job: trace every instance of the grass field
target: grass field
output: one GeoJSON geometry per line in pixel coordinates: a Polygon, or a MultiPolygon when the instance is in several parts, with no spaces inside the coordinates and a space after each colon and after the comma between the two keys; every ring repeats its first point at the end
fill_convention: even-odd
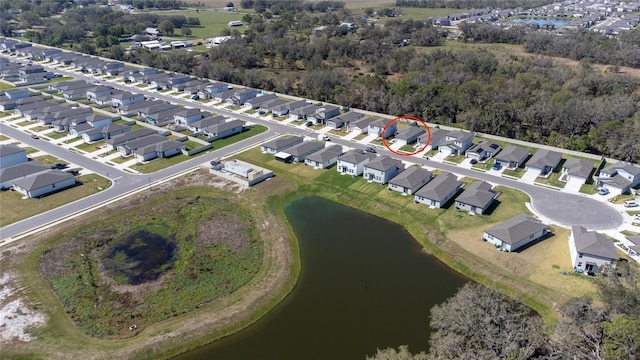
{"type": "MultiPolygon", "coordinates": [[[[231,21],[243,20],[242,18],[245,14],[241,13],[229,12],[210,9],[204,9],[200,10],[184,10],[150,11],[152,13],[169,16],[174,15],[182,15],[186,17],[197,17],[200,21],[200,27],[191,27],[192,35],[188,38],[204,38],[220,36],[223,29],[230,29],[227,24],[231,21]]],[[[184,38],[179,29],[175,29],[173,37],[177,37],[184,38]]],[[[243,32],[246,28],[246,26],[232,28],[243,32]]]]}

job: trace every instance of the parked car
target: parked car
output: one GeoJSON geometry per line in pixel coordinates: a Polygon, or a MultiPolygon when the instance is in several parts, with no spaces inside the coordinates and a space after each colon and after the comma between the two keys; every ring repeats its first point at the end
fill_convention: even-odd
{"type": "Polygon", "coordinates": [[[371,153],[375,153],[377,152],[375,148],[371,147],[368,147],[364,150],[371,153]]]}
{"type": "Polygon", "coordinates": [[[36,134],[31,134],[31,138],[34,139],[39,139],[39,136],[36,134]]]}
{"type": "Polygon", "coordinates": [[[59,163],[54,163],[50,168],[54,170],[61,170],[66,168],[67,166],[67,164],[59,163]]]}
{"type": "Polygon", "coordinates": [[[501,164],[497,162],[492,166],[493,171],[494,170],[500,170],[501,168],[501,164]]]}
{"type": "Polygon", "coordinates": [[[470,162],[470,164],[474,165],[472,164],[477,164],[478,161],[475,159],[471,159],[470,162]]]}
{"type": "Polygon", "coordinates": [[[640,221],[640,214],[637,214],[633,215],[633,220],[638,221],[640,221]]]}
{"type": "Polygon", "coordinates": [[[609,190],[606,188],[601,188],[598,192],[598,194],[604,196],[604,195],[608,195],[609,194],[609,190]]]}
{"type": "Polygon", "coordinates": [[[78,170],[70,169],[71,170],[67,170],[66,172],[73,175],[73,176],[77,176],[79,175],[79,171],[78,170]]]}
{"type": "Polygon", "coordinates": [[[199,100],[199,95],[195,94],[191,96],[191,99],[194,100],[199,100]]]}
{"type": "Polygon", "coordinates": [[[625,207],[636,207],[638,206],[638,202],[634,200],[626,200],[628,201],[624,201],[624,203],[623,203],[625,207]]]}
{"type": "Polygon", "coordinates": [[[311,121],[307,121],[305,125],[308,127],[309,127],[313,126],[313,122],[311,121]]]}

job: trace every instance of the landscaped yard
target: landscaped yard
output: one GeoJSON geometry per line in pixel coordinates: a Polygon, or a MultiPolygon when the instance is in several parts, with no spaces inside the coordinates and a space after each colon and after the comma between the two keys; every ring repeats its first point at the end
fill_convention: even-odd
{"type": "MultiPolygon", "coordinates": [[[[242,20],[244,14],[240,13],[209,9],[197,11],[195,10],[173,10],[149,11],[149,12],[165,16],[180,15],[187,17],[195,17],[199,19],[201,26],[199,27],[191,27],[192,35],[188,38],[203,38],[219,36],[221,35],[223,29],[228,29],[228,23],[231,21],[235,21],[242,20]]],[[[181,34],[179,29],[175,29],[174,36],[185,38],[181,34]]],[[[247,29],[245,26],[232,28],[242,32],[247,29]]],[[[242,12],[246,12],[244,8],[242,12]]]]}
{"type": "Polygon", "coordinates": [[[67,136],[70,134],[67,132],[61,132],[53,131],[43,135],[46,137],[48,137],[52,139],[59,139],[67,136]]]}
{"type": "Polygon", "coordinates": [[[548,178],[544,178],[540,177],[536,178],[535,182],[552,186],[560,188],[564,188],[566,184],[566,182],[562,182],[558,180],[561,174],[558,172],[552,172],[550,176],[548,178]]]}
{"type": "Polygon", "coordinates": [[[83,143],[75,146],[75,148],[88,152],[93,152],[100,149],[103,149],[105,144],[105,140],[100,140],[95,142],[89,143],[83,143]]]}
{"type": "Polygon", "coordinates": [[[514,170],[506,169],[502,172],[502,175],[514,177],[519,178],[521,178],[525,172],[525,168],[524,167],[520,167],[514,170]]]}
{"type": "MultiPolygon", "coordinates": [[[[90,174],[77,177],[77,181],[78,185],[44,197],[35,199],[23,199],[23,195],[16,191],[4,191],[0,192],[0,202],[5,210],[0,218],[0,226],[5,226],[12,223],[58,207],[98,192],[107,188],[112,184],[109,180],[95,174],[90,174]]],[[[35,158],[47,165],[62,161],[58,160],[52,161],[53,157],[47,154],[44,162],[42,157],[35,158]]]]}

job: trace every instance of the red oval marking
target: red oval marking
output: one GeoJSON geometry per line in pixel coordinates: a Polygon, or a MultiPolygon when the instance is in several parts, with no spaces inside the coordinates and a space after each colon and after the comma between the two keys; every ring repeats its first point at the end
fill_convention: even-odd
{"type": "Polygon", "coordinates": [[[422,120],[418,118],[413,116],[403,115],[392,119],[386,123],[381,135],[383,144],[388,150],[397,155],[402,156],[409,156],[414,155],[426,149],[431,140],[431,134],[429,126],[422,120]],[[426,130],[428,135],[427,140],[424,145],[419,149],[414,152],[410,153],[399,152],[392,149],[390,147],[387,143],[385,137],[385,133],[388,127],[395,122],[402,119],[406,119],[415,121],[424,126],[426,130]]]}

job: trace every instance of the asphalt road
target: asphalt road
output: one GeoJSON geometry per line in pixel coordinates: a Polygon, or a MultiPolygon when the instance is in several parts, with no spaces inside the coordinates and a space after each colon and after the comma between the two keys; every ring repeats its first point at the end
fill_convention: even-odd
{"type": "MultiPolygon", "coordinates": [[[[238,119],[267,126],[270,129],[266,132],[223,148],[150,174],[131,174],[92,160],[80,154],[67,150],[41,139],[31,139],[29,135],[4,124],[0,124],[0,132],[28,145],[48,153],[110,178],[114,182],[112,187],[93,195],[21,221],[0,228],[0,239],[7,239],[38,228],[44,224],[51,223],[91,208],[98,204],[120,197],[132,191],[146,187],[156,182],[192,169],[196,166],[258,144],[278,134],[314,135],[313,131],[232,112],[212,107],[193,100],[179,98],[152,91],[148,91],[132,86],[104,80],[98,80],[103,84],[107,84],[115,88],[144,94],[148,96],[238,119]]],[[[567,226],[579,225],[598,230],[615,228],[623,222],[622,214],[606,204],[583,195],[571,194],[481,172],[416,157],[405,157],[396,155],[385,149],[378,148],[378,152],[385,155],[474,178],[517,189],[529,194],[533,208],[543,216],[556,223],[567,226]]],[[[97,81],[93,76],[63,70],[43,65],[51,71],[91,82],[97,81]]],[[[363,149],[370,146],[330,136],[333,142],[350,147],[363,149]]]]}

